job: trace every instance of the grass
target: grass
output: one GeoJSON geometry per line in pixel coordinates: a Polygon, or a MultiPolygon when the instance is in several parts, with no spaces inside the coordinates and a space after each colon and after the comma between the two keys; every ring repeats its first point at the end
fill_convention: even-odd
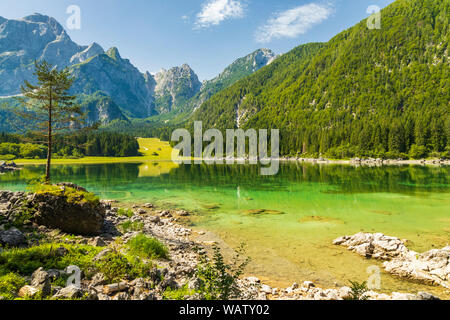
{"type": "MultiPolygon", "coordinates": [[[[91,164],[114,163],[139,163],[147,161],[171,161],[172,157],[172,148],[168,142],[165,142],[155,138],[139,138],[138,141],[140,147],[139,152],[143,155],[134,157],[86,157],[78,159],[56,159],[52,160],[52,164],[91,164]]],[[[47,160],[43,159],[39,160],[29,159],[19,159],[15,160],[16,164],[22,165],[31,164],[45,164],[47,160]]]]}
{"type": "Polygon", "coordinates": [[[26,281],[21,277],[19,275],[12,273],[10,273],[0,277],[0,296],[7,300],[14,300],[17,294],[20,289],[21,288],[26,285],[26,281]]]}
{"type": "Polygon", "coordinates": [[[75,245],[50,243],[24,249],[16,249],[6,250],[0,253],[0,277],[10,273],[14,273],[23,276],[31,275],[37,269],[42,267],[46,270],[53,269],[63,270],[70,265],[77,265],[81,270],[88,271],[92,265],[92,259],[103,249],[101,248],[85,245],[75,245]],[[62,256],[58,254],[57,249],[62,247],[67,250],[67,254],[62,256]]]}
{"type": "Polygon", "coordinates": [[[177,301],[182,300],[186,300],[186,296],[191,296],[197,293],[201,293],[198,291],[189,289],[187,284],[181,288],[179,289],[173,289],[169,288],[164,291],[163,296],[163,300],[175,300],[177,301]]]}
{"type": "Polygon", "coordinates": [[[73,188],[67,187],[62,187],[53,185],[39,184],[35,184],[30,187],[30,191],[38,195],[52,195],[60,197],[65,197],[68,203],[77,204],[85,203],[89,203],[92,205],[96,206],[100,204],[100,198],[92,193],[77,190],[73,188]]]}
{"type": "Polygon", "coordinates": [[[142,231],[144,228],[144,223],[142,222],[137,221],[133,222],[129,221],[127,221],[119,225],[122,232],[124,233],[142,231]]]}
{"type": "Polygon", "coordinates": [[[169,259],[169,252],[167,248],[160,242],[156,239],[147,236],[143,234],[139,234],[133,238],[127,243],[128,249],[130,254],[143,258],[152,259],[169,259]]]}
{"type": "Polygon", "coordinates": [[[134,212],[130,209],[126,209],[120,208],[117,213],[120,216],[129,217],[127,218],[132,218],[134,216],[134,212]]]}
{"type": "MultiPolygon", "coordinates": [[[[82,270],[85,277],[89,279],[97,273],[101,272],[105,275],[110,284],[125,279],[145,278],[149,276],[153,264],[145,262],[135,256],[124,254],[118,251],[113,251],[96,261],[93,260],[104,248],[97,247],[86,245],[76,245],[53,243],[48,243],[33,247],[24,249],[14,249],[6,250],[0,253],[0,295],[9,300],[15,299],[19,289],[26,284],[24,277],[29,276],[37,269],[42,267],[46,270],[52,269],[63,270],[71,265],[76,265],[82,270]],[[57,249],[62,247],[67,250],[66,254],[58,254],[57,249]]],[[[67,277],[63,276],[54,281],[52,285],[59,285],[64,286],[67,277]]]]}

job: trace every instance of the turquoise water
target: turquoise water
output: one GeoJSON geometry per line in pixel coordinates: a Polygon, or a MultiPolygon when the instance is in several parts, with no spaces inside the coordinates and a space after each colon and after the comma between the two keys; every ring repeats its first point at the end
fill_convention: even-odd
{"type": "MultiPolygon", "coordinates": [[[[248,273],[259,277],[273,285],[287,286],[295,282],[312,280],[323,286],[345,285],[350,280],[367,280],[366,268],[372,265],[382,266],[379,262],[367,260],[332,244],[332,240],[340,236],[360,232],[378,232],[408,240],[409,247],[420,252],[450,244],[450,168],[413,166],[395,167],[355,167],[343,165],[315,165],[296,163],[283,164],[278,175],[273,177],[260,176],[257,166],[227,166],[187,165],[176,167],[171,163],[158,163],[91,165],[55,165],[52,172],[55,181],[71,181],[83,186],[96,193],[104,199],[114,199],[124,202],[151,203],[188,209],[195,213],[192,222],[194,229],[209,231],[222,240],[224,245],[235,247],[242,242],[246,242],[252,261],[248,273]]],[[[38,177],[45,171],[42,166],[27,166],[23,170],[0,176],[0,189],[24,190],[28,180],[38,177]]],[[[383,273],[381,291],[397,291],[414,292],[425,290],[446,296],[446,292],[441,289],[422,286],[398,279],[383,273]]]]}

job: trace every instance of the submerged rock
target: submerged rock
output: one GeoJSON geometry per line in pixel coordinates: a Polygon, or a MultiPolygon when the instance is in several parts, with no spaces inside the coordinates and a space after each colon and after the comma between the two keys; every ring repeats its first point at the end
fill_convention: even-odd
{"type": "Polygon", "coordinates": [[[386,236],[382,234],[359,233],[352,236],[347,236],[336,239],[332,244],[346,246],[350,250],[355,252],[364,257],[382,260],[386,260],[383,265],[386,271],[394,275],[426,284],[439,285],[450,289],[450,246],[442,249],[434,249],[421,254],[410,250],[405,246],[404,241],[397,238],[386,236]]]}

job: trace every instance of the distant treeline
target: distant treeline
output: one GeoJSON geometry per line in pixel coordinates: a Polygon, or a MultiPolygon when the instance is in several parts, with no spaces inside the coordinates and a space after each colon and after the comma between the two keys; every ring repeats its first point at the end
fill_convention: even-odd
{"type": "Polygon", "coordinates": [[[179,128],[183,128],[185,124],[172,125],[150,121],[139,119],[134,119],[130,122],[126,121],[114,121],[101,129],[110,132],[120,132],[131,135],[136,137],[149,138],[158,138],[163,141],[170,141],[171,137],[173,131],[179,128]]]}
{"type": "MultiPolygon", "coordinates": [[[[55,137],[53,146],[54,154],[54,158],[80,158],[86,156],[117,157],[126,157],[139,155],[139,145],[136,138],[126,134],[114,132],[90,132],[88,133],[79,133],[72,135],[63,135],[55,137]]],[[[0,159],[7,160],[12,160],[17,158],[32,159],[42,159],[46,157],[47,153],[47,146],[39,143],[37,139],[31,135],[22,136],[17,134],[0,133],[0,159]]]]}

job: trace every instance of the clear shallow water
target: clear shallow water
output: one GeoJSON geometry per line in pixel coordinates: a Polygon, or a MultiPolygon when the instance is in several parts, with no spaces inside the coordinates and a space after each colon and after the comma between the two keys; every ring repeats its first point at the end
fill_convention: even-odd
{"type": "MultiPolygon", "coordinates": [[[[53,166],[54,181],[71,181],[81,185],[98,194],[104,199],[114,199],[125,202],[148,202],[185,208],[197,213],[193,219],[194,228],[210,231],[222,239],[227,246],[236,247],[241,242],[247,243],[249,255],[254,259],[248,271],[275,286],[288,286],[295,282],[312,280],[326,287],[348,284],[348,280],[366,281],[368,277],[367,268],[372,265],[382,266],[379,262],[367,260],[331,243],[334,238],[359,232],[378,232],[409,240],[408,247],[419,252],[450,245],[450,168],[409,166],[401,167],[354,167],[342,165],[316,166],[308,164],[288,163],[281,166],[279,175],[272,177],[261,177],[256,166],[225,166],[188,165],[177,167],[172,163],[157,163],[92,165],[67,165],[53,166]],[[254,210],[266,210],[266,213],[255,215],[254,210]]],[[[0,176],[0,189],[25,190],[27,181],[43,174],[43,166],[27,166],[21,171],[0,176]]],[[[443,289],[417,285],[382,273],[382,292],[398,291],[407,292],[428,291],[450,298],[443,289]]]]}

